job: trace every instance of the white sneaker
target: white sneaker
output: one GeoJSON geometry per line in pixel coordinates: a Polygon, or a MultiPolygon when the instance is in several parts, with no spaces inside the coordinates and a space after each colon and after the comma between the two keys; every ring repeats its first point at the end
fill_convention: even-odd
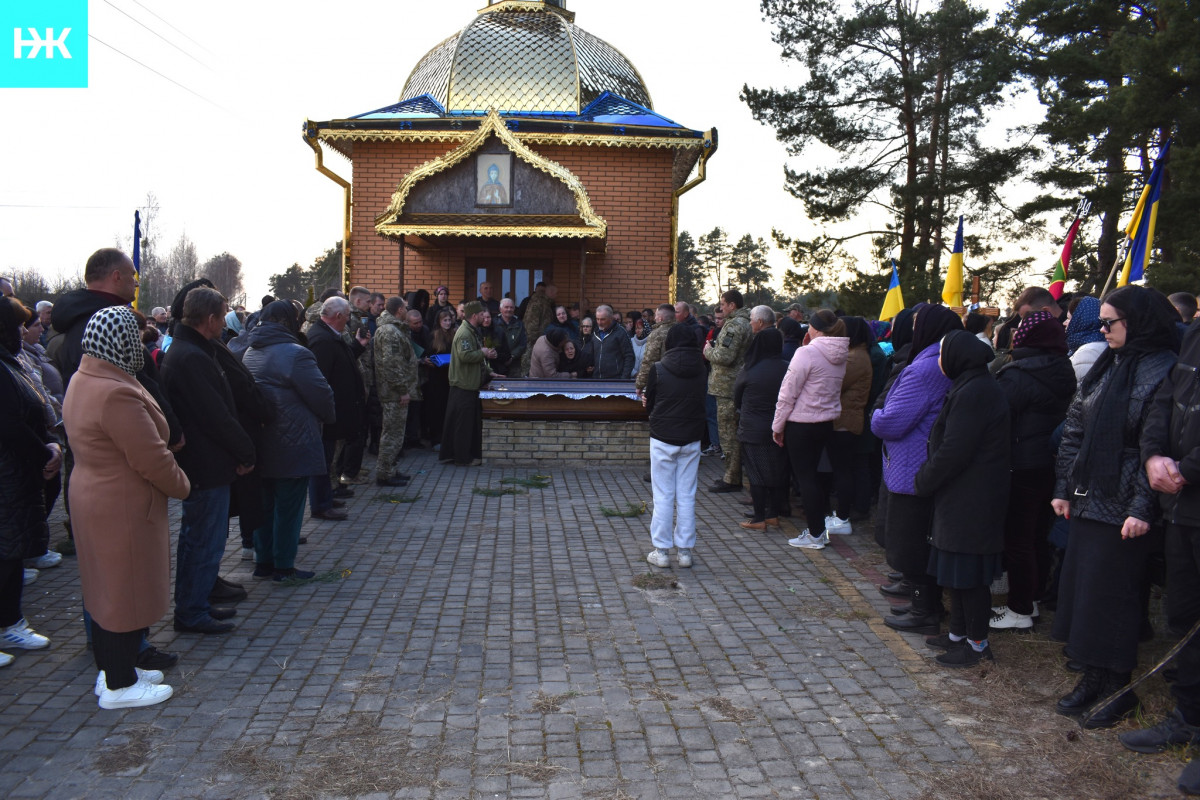
{"type": "Polygon", "coordinates": [[[822,549],[830,543],[828,532],[823,532],[820,537],[813,537],[807,528],[799,536],[788,540],[788,544],[793,547],[808,549],[822,549]]]}
{"type": "Polygon", "coordinates": [[[23,581],[24,585],[29,585],[36,581],[39,575],[39,571],[36,569],[25,568],[23,571],[23,581]]]}
{"type": "Polygon", "coordinates": [[[1001,612],[994,614],[990,620],[989,627],[994,630],[1031,630],[1034,624],[1032,615],[1019,614],[1004,606],[1001,612]]]}
{"type": "Polygon", "coordinates": [[[685,548],[677,548],[677,563],[680,568],[691,568],[693,561],[691,549],[685,548]]]}
{"type": "Polygon", "coordinates": [[[59,566],[62,560],[62,555],[55,551],[48,551],[44,554],[34,559],[28,559],[24,562],[27,567],[35,569],[47,569],[59,566]]]}
{"type": "MultiPolygon", "coordinates": [[[[993,616],[1002,614],[1009,608],[1005,605],[998,606],[991,607],[991,612],[993,616]]],[[[1038,603],[1037,601],[1033,601],[1033,609],[1030,616],[1034,619],[1038,618],[1040,613],[1038,603]]]]}
{"type": "MultiPolygon", "coordinates": [[[[158,670],[144,670],[140,668],[135,668],[138,680],[144,680],[149,683],[156,685],[161,684],[164,679],[164,674],[158,670]]],[[[107,689],[105,671],[99,671],[94,687],[94,694],[98,697],[107,689]]]]}
{"type": "Polygon", "coordinates": [[[0,633],[0,643],[12,648],[31,650],[46,648],[51,641],[46,637],[36,633],[28,626],[27,621],[23,618],[0,633]]]}
{"type": "Polygon", "coordinates": [[[242,548],[241,559],[247,561],[255,561],[255,552],[254,548],[246,548],[242,548]]]}
{"type": "Polygon", "coordinates": [[[10,665],[14,661],[14,657],[8,653],[0,652],[0,667],[4,667],[10,665]]]}
{"type": "Polygon", "coordinates": [[[825,517],[825,524],[826,532],[830,534],[847,535],[852,533],[852,528],[850,520],[840,518],[835,515],[825,517]]]}
{"type": "Polygon", "coordinates": [[[173,695],[173,689],[169,685],[152,683],[140,677],[137,682],[131,686],[118,690],[103,689],[99,697],[99,707],[105,709],[116,709],[141,707],[153,705],[165,701],[173,695]]]}
{"type": "Polygon", "coordinates": [[[653,566],[662,567],[670,567],[669,553],[665,550],[656,548],[647,555],[647,562],[653,566]]]}

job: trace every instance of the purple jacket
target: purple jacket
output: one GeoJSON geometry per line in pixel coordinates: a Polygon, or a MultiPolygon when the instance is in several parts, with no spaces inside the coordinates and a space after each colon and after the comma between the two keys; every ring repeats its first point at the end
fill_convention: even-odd
{"type": "Polygon", "coordinates": [[[882,440],[884,480],[889,492],[914,495],[914,477],[928,457],[928,437],[953,382],[941,372],[938,365],[939,345],[925,347],[901,372],[888,392],[884,406],[874,412],[871,422],[871,431],[882,440]]]}

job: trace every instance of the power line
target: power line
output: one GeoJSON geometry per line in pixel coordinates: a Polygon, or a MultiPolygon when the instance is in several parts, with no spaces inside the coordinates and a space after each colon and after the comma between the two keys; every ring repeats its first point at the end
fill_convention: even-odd
{"type": "Polygon", "coordinates": [[[206,48],[201,44],[190,37],[182,31],[177,28],[137,0],[130,0],[159,20],[188,40],[199,47],[207,53],[212,54],[211,51],[206,48]]]}
{"type": "Polygon", "coordinates": [[[41,209],[83,209],[110,210],[119,207],[113,206],[96,206],[68,205],[16,204],[0,203],[0,208],[18,208],[41,209]]]}
{"type": "Polygon", "coordinates": [[[148,26],[108,0],[104,0],[105,3],[154,35],[169,45],[193,60],[198,64],[213,72],[211,67],[166,38],[148,26]]]}
{"type": "Polygon", "coordinates": [[[147,65],[89,33],[89,38],[121,55],[127,59],[150,71],[207,103],[215,107],[228,113],[232,112],[191,89],[147,65]]]}

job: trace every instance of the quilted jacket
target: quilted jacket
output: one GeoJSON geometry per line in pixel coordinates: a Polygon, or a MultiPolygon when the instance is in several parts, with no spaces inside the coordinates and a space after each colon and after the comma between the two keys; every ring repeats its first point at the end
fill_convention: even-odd
{"type": "Polygon", "coordinates": [[[1122,455],[1120,485],[1114,496],[1093,487],[1079,487],[1072,485],[1071,474],[1080,449],[1084,430],[1098,408],[1112,371],[1087,389],[1077,392],[1068,411],[1057,456],[1055,498],[1070,500],[1071,516],[1119,526],[1129,517],[1152,523],[1157,512],[1155,493],[1150,488],[1140,457],[1139,446],[1142,431],[1157,389],[1176,361],[1175,354],[1167,350],[1144,355],[1137,366],[1125,421],[1124,439],[1125,447],[1122,455]]]}
{"type": "Polygon", "coordinates": [[[336,417],[333,392],[317,365],[316,357],[279,323],[265,322],[250,331],[250,346],[243,357],[243,364],[254,377],[256,383],[276,412],[273,420],[264,431],[263,444],[258,453],[258,470],[267,478],[301,477],[321,474],[326,470],[322,440],[322,423],[332,423],[336,417]]]}
{"type": "Polygon", "coordinates": [[[889,492],[914,495],[914,477],[927,458],[927,444],[932,427],[940,412],[952,382],[941,371],[938,365],[939,345],[930,345],[914,357],[911,363],[902,370],[888,391],[883,407],[873,413],[870,430],[882,440],[884,480],[889,492]]]}

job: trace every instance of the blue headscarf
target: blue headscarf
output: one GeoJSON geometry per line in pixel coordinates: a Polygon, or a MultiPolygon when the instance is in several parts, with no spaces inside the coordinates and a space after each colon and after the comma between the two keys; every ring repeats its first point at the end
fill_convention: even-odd
{"type": "Polygon", "coordinates": [[[229,311],[224,318],[225,327],[236,334],[240,334],[243,329],[243,325],[236,311],[229,311]]]}
{"type": "Polygon", "coordinates": [[[1092,342],[1105,342],[1104,336],[1100,329],[1100,301],[1093,296],[1084,296],[1077,305],[1066,328],[1067,347],[1072,354],[1083,345],[1092,342]]]}

